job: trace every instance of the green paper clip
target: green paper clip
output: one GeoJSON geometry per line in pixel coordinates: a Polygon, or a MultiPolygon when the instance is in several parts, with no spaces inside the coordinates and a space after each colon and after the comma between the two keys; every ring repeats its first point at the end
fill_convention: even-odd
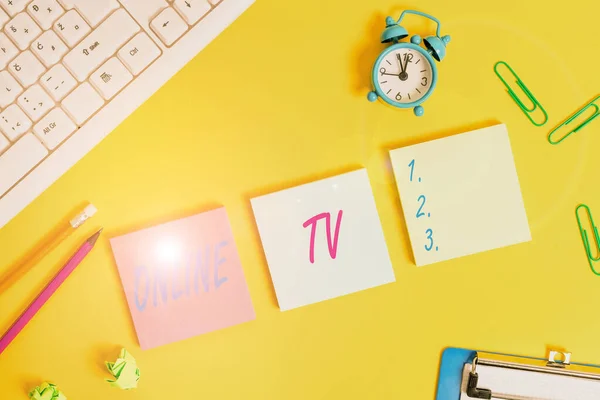
{"type": "Polygon", "coordinates": [[[594,262],[600,261],[600,237],[597,228],[595,224],[590,210],[588,206],[584,204],[580,204],[576,209],[576,217],[586,253],[590,267],[593,273],[600,276],[600,272],[597,272],[594,267],[594,262]],[[590,223],[592,227],[594,232],[595,244],[597,256],[595,258],[592,254],[592,251],[589,240],[587,232],[583,227],[579,214],[579,209],[585,208],[587,214],[587,218],[590,223]]]}
{"type": "Polygon", "coordinates": [[[596,102],[600,99],[600,95],[599,95],[591,101],[582,108],[575,113],[549,133],[548,140],[550,144],[555,145],[560,143],[567,138],[572,134],[577,132],[586,126],[591,122],[597,117],[600,116],[600,108],[596,102]],[[553,135],[561,128],[569,124],[583,113],[589,108],[592,107],[595,109],[594,113],[588,118],[575,128],[557,140],[553,140],[553,135]]]}
{"type": "Polygon", "coordinates": [[[544,125],[548,120],[548,116],[547,112],[510,66],[505,61],[499,61],[494,66],[495,73],[507,89],[510,96],[517,104],[531,122],[533,124],[539,127],[544,125]],[[533,105],[529,108],[519,99],[514,91],[498,71],[498,65],[503,65],[507,67],[515,79],[517,84],[523,91],[533,105]],[[530,115],[539,108],[544,113],[544,121],[540,123],[536,123],[530,115]]]}

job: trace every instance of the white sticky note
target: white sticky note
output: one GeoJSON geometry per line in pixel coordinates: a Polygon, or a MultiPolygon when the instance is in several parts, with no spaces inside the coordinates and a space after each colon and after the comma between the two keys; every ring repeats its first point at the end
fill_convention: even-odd
{"type": "Polygon", "coordinates": [[[392,267],[366,169],[359,170],[252,199],[252,206],[280,308],[283,311],[322,301],[395,281],[392,267]]]}
{"type": "Polygon", "coordinates": [[[416,263],[420,266],[524,242],[531,241],[531,236],[506,126],[502,124],[445,138],[393,150],[390,153],[397,185],[416,263]]]}

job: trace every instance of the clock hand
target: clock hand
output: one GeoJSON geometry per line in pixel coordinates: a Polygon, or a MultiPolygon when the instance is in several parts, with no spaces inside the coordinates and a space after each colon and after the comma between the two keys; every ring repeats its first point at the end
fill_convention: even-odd
{"type": "Polygon", "coordinates": [[[380,74],[385,75],[396,76],[397,78],[398,74],[385,73],[382,73],[380,74]]]}
{"type": "Polygon", "coordinates": [[[401,56],[398,52],[397,54],[396,53],[397,57],[400,67],[401,71],[399,75],[404,74],[405,72],[405,67],[403,67],[402,63],[401,56]]]}
{"type": "Polygon", "coordinates": [[[406,71],[407,66],[408,62],[408,55],[406,52],[404,56],[405,59],[404,66],[402,66],[402,62],[401,58],[399,54],[397,54],[400,65],[402,70],[400,74],[398,75],[400,79],[400,80],[405,81],[408,79],[408,75],[406,71]]]}

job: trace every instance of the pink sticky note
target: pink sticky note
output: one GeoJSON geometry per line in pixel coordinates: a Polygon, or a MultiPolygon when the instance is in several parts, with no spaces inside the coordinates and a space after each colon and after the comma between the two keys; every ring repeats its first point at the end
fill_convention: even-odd
{"type": "Polygon", "coordinates": [[[110,240],[141,348],[147,349],[249,321],[256,318],[225,208],[218,209],[114,238],[110,240]]]}

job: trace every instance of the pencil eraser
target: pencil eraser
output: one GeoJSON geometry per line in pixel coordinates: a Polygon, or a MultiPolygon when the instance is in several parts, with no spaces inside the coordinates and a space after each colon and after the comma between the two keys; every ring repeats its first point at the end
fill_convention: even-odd
{"type": "Polygon", "coordinates": [[[97,213],[97,209],[93,204],[89,204],[84,210],[84,213],[88,216],[86,217],[90,218],[97,213]]]}
{"type": "Polygon", "coordinates": [[[83,211],[70,221],[70,225],[74,228],[77,228],[82,225],[85,221],[93,216],[97,212],[97,208],[91,204],[89,204],[83,211]]]}

